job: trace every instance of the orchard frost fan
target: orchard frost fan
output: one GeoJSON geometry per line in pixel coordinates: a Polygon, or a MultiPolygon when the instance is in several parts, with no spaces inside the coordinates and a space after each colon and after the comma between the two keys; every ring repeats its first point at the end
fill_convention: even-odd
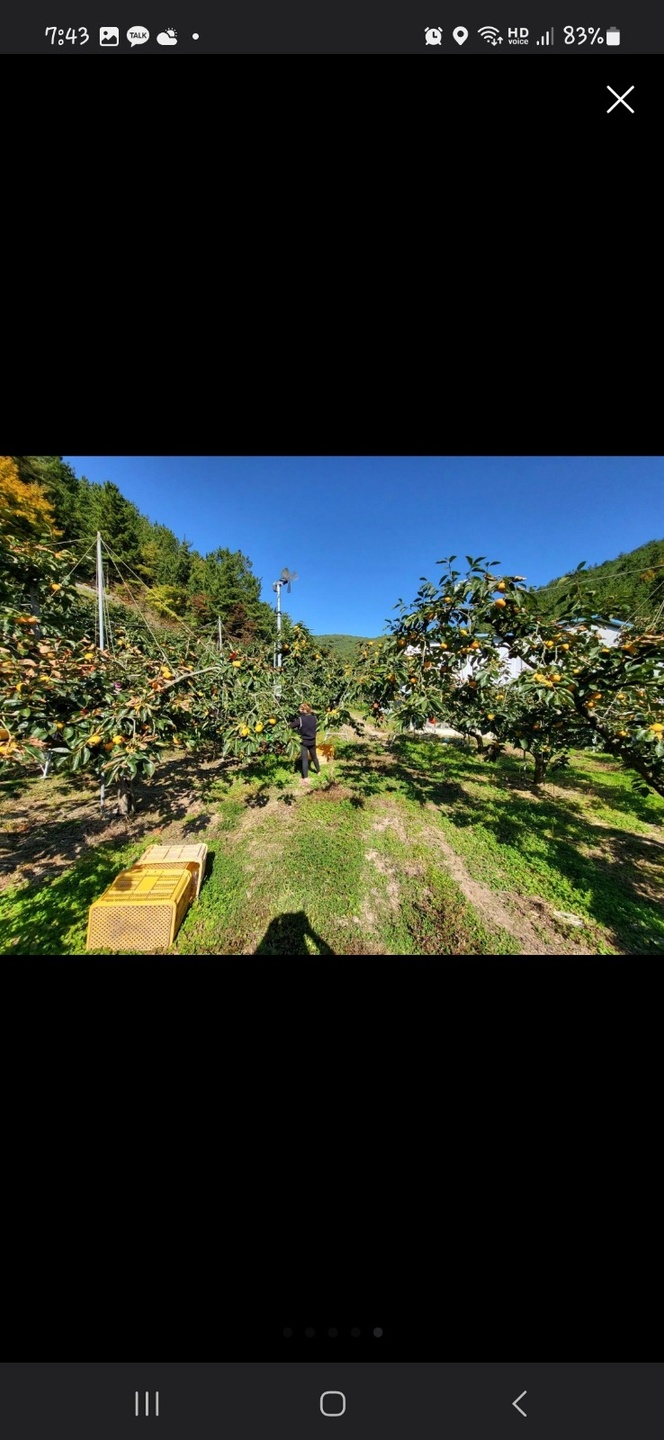
{"type": "Polygon", "coordinates": [[[291,581],[297,580],[299,578],[297,572],[290,572],[286,567],[281,571],[280,584],[287,584],[287,590],[289,594],[291,591],[291,581]]]}
{"type": "MultiPolygon", "coordinates": [[[[297,572],[290,572],[287,568],[283,568],[279,581],[274,582],[272,587],[277,595],[277,645],[275,655],[275,667],[278,671],[281,667],[281,611],[280,606],[281,588],[286,584],[288,593],[291,593],[291,582],[298,578],[297,572]]],[[[281,692],[278,683],[275,683],[275,696],[278,697],[281,692]]]]}

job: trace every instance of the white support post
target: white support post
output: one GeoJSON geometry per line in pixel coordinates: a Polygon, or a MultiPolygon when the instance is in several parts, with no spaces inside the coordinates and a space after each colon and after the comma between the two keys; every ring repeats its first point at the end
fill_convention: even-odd
{"type": "MultiPolygon", "coordinates": [[[[281,648],[281,611],[280,606],[281,582],[276,582],[277,600],[277,655],[276,659],[278,671],[280,670],[282,661],[281,648]]],[[[275,697],[279,697],[281,693],[281,688],[279,683],[280,677],[279,673],[275,679],[275,697]]]]}
{"type": "MultiPolygon", "coordinates": [[[[103,573],[101,543],[101,534],[97,531],[97,580],[98,602],[99,632],[99,645],[100,651],[104,649],[103,599],[103,573]]],[[[103,812],[105,790],[103,781],[102,779],[100,790],[100,808],[103,812]]]]}
{"type": "Polygon", "coordinates": [[[101,537],[100,532],[97,532],[97,579],[98,601],[99,631],[99,646],[100,650],[104,650],[103,604],[103,575],[101,545],[101,537]]]}

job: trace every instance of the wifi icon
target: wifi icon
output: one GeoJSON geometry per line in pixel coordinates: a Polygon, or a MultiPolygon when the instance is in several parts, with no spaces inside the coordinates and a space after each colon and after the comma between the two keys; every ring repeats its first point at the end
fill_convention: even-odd
{"type": "Polygon", "coordinates": [[[497,27],[485,26],[478,29],[478,34],[489,43],[496,44],[496,38],[499,34],[497,27]]]}

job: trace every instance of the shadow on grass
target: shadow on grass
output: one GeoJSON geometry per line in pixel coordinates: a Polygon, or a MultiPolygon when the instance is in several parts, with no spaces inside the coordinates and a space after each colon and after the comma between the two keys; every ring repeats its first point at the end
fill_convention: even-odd
{"type": "Polygon", "coordinates": [[[604,775],[575,766],[573,760],[568,770],[563,769],[552,776],[553,782],[562,789],[581,789],[605,806],[652,825],[664,825],[664,812],[653,794],[642,796],[629,788],[625,788],[625,780],[630,786],[632,776],[638,781],[637,772],[628,770],[608,757],[606,762],[614,767],[604,775]]]}
{"type": "Polygon", "coordinates": [[[202,895],[204,886],[208,883],[212,876],[214,871],[216,858],[216,850],[213,848],[208,848],[206,860],[205,870],[201,887],[201,893],[202,895]]]}
{"type": "MultiPolygon", "coordinates": [[[[26,807],[24,812],[11,814],[8,819],[29,822],[29,830],[0,832],[0,873],[10,873],[20,864],[23,878],[30,882],[39,880],[38,867],[46,861],[55,862],[49,865],[49,880],[95,849],[98,838],[113,828],[115,844],[141,840],[148,831],[166,823],[185,819],[201,792],[194,788],[195,778],[191,773],[193,763],[189,756],[164,762],[158,773],[158,782],[134,784],[137,813],[125,821],[113,815],[115,792],[108,790],[104,810],[100,811],[97,784],[81,795],[80,777],[57,777],[57,794],[62,796],[58,809],[43,806],[39,797],[46,792],[40,788],[30,805],[31,786],[25,790],[26,807]]],[[[186,821],[184,828],[187,833],[195,834],[205,827],[198,816],[186,821]]],[[[40,787],[50,785],[48,781],[39,783],[40,787]]]]}
{"type": "Polygon", "coordinates": [[[337,953],[310,926],[305,910],[295,912],[288,912],[276,917],[270,923],[262,939],[256,948],[254,954],[269,954],[304,955],[311,956],[311,952],[305,944],[305,936],[311,936],[319,955],[333,955],[337,953]]]}
{"type": "Polygon", "coordinates": [[[664,953],[664,922],[657,894],[664,892],[664,842],[629,834],[612,827],[591,825],[585,812],[558,799],[535,804],[513,792],[509,795],[509,807],[499,799],[478,803],[474,812],[460,803],[448,810],[447,820],[459,829],[477,824],[501,846],[510,847],[521,855],[526,866],[540,863],[545,854],[546,868],[564,877],[584,899],[584,910],[605,929],[610,942],[623,953],[664,953]],[[601,847],[601,854],[583,854],[586,846],[601,847]]]}
{"type": "Polygon", "coordinates": [[[211,815],[204,813],[191,817],[182,823],[182,832],[184,836],[194,836],[205,832],[208,828],[211,822],[211,815]]]}
{"type": "MultiPolygon", "coordinates": [[[[0,805],[5,801],[11,800],[23,795],[30,789],[31,778],[26,774],[0,781],[0,805]]],[[[32,777],[33,781],[37,777],[32,777]]]]}
{"type": "MultiPolygon", "coordinates": [[[[447,821],[459,829],[476,828],[522,856],[525,866],[545,867],[564,877],[584,897],[584,910],[605,929],[610,942],[625,954],[664,953],[664,924],[658,895],[664,894],[664,841],[628,834],[612,826],[593,826],[588,810],[573,797],[548,797],[544,788],[534,795],[531,775],[524,776],[520,760],[505,755],[497,762],[488,762],[443,745],[439,737],[427,737],[424,754],[419,741],[403,737],[396,742],[392,754],[376,762],[361,746],[353,747],[344,763],[344,780],[355,789],[357,800],[396,788],[405,798],[422,806],[429,804],[444,811],[447,821]],[[464,788],[463,781],[477,782],[486,777],[501,795],[471,796],[464,788]],[[603,853],[586,856],[582,851],[592,845],[603,853]]],[[[647,818],[643,811],[646,801],[622,791],[624,812],[640,818],[656,819],[651,808],[647,818]]],[[[589,786],[598,800],[613,806],[613,797],[600,782],[594,785],[591,777],[589,786]]],[[[567,784],[562,786],[560,772],[551,777],[556,786],[574,791],[575,776],[567,772],[567,784]]]]}
{"type": "Polygon", "coordinates": [[[89,908],[113,880],[132,861],[125,855],[123,859],[99,848],[47,885],[39,883],[22,888],[14,895],[8,892],[0,898],[2,947],[5,954],[60,955],[84,953],[87,921],[89,908]],[[65,947],[66,937],[75,925],[81,926],[73,951],[65,947]]]}
{"type": "Polygon", "coordinates": [[[269,794],[267,789],[267,785],[263,785],[258,791],[253,794],[246,797],[245,803],[248,807],[255,808],[261,808],[265,806],[269,803],[269,794]]]}

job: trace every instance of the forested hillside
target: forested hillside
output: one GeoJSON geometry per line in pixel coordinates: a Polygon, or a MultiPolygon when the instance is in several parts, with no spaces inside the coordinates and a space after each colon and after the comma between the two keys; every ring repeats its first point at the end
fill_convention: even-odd
{"type": "Polygon", "coordinates": [[[595,611],[609,614],[620,621],[638,617],[650,622],[664,605],[664,539],[651,541],[629,552],[622,553],[615,558],[553,580],[539,590],[544,613],[552,615],[569,598],[577,595],[582,603],[593,593],[595,611]]]}
{"type": "MultiPolygon", "coordinates": [[[[105,555],[104,564],[110,593],[117,601],[138,601],[166,623],[184,620],[196,631],[213,631],[220,617],[226,637],[245,643],[271,643],[274,638],[274,606],[260,599],[261,580],[252,573],[252,560],[241,551],[232,551],[221,545],[202,556],[184,536],[181,540],[168,527],[143,515],[110,481],[100,484],[79,476],[58,456],[5,456],[0,484],[0,507],[11,517],[13,533],[21,533],[21,527],[30,529],[35,515],[51,522],[62,548],[70,548],[77,562],[76,581],[95,582],[95,536],[99,529],[114,558],[105,555]]],[[[284,610],[284,637],[292,627],[289,615],[284,610]]]]}

